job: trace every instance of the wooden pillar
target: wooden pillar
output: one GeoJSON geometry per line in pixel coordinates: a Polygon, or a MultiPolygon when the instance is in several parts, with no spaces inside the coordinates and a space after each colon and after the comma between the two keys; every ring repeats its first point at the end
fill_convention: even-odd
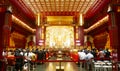
{"type": "Polygon", "coordinates": [[[44,48],[46,46],[45,41],[46,43],[46,26],[44,26],[44,34],[43,32],[44,36],[44,40],[43,38],[44,42],[44,48]]]}
{"type": "Polygon", "coordinates": [[[5,20],[4,22],[5,18],[5,13],[6,9],[4,8],[0,8],[0,40],[1,38],[0,45],[0,59],[2,59],[2,50],[4,49],[3,42],[4,38],[3,40],[3,28],[4,24],[5,20]]]}
{"type": "Polygon", "coordinates": [[[74,48],[76,48],[76,26],[74,26],[74,48]]]}
{"type": "MultiPolygon", "coordinates": [[[[119,19],[120,21],[120,12],[118,12],[118,6],[114,4],[112,4],[110,5],[111,9],[108,13],[109,15],[109,28],[110,42],[110,47],[111,45],[112,49],[117,50],[117,57],[113,59],[113,62],[116,62],[120,60],[120,51],[119,53],[120,49],[120,47],[119,49],[120,45],[120,36],[119,38],[120,34],[119,31],[120,33],[120,27],[119,29],[120,26],[119,21],[120,23],[119,19]]],[[[117,65],[114,63],[115,64],[115,68],[113,68],[113,71],[118,71],[117,65]]]]}
{"type": "Polygon", "coordinates": [[[84,23],[84,19],[83,14],[80,13],[80,15],[78,12],[77,16],[80,16],[76,18],[79,18],[75,21],[79,23],[76,24],[78,28],[76,28],[76,32],[78,36],[76,40],[76,46],[78,46],[81,50],[80,46],[84,46],[84,26],[83,28],[84,23]]]}
{"type": "Polygon", "coordinates": [[[10,11],[6,11],[5,16],[5,21],[4,19],[5,23],[4,21],[3,32],[3,46],[5,47],[9,47],[10,45],[10,38],[11,26],[12,19],[12,15],[10,11]]]}
{"type": "Polygon", "coordinates": [[[42,30],[41,26],[40,26],[36,28],[36,45],[39,45],[39,41],[41,38],[42,33],[41,30],[42,30]]]}
{"type": "Polygon", "coordinates": [[[42,26],[37,27],[36,32],[36,45],[39,46],[43,47],[44,49],[45,45],[45,33],[44,35],[45,31],[46,28],[45,27],[41,25],[42,26]]]}
{"type": "Polygon", "coordinates": [[[112,7],[112,11],[111,11],[107,14],[109,14],[109,29],[110,41],[110,45],[113,49],[117,49],[118,53],[117,51],[118,55],[118,60],[120,60],[120,51],[119,53],[120,48],[119,50],[120,44],[120,39],[119,41],[120,37],[119,38],[120,34],[119,33],[120,29],[119,26],[120,28],[119,22],[120,16],[120,12],[117,12],[117,6],[113,6],[115,7],[112,7]]]}
{"type": "Polygon", "coordinates": [[[77,26],[76,28],[76,32],[77,38],[76,36],[75,42],[77,49],[79,46],[79,49],[81,49],[80,46],[84,46],[84,30],[83,26],[77,26]]]}
{"type": "MultiPolygon", "coordinates": [[[[1,38],[0,45],[0,59],[3,60],[4,60],[4,56],[3,58],[2,53],[3,49],[7,49],[5,48],[10,46],[10,38],[11,26],[12,18],[12,14],[9,10],[8,11],[6,6],[6,8],[4,7],[0,7],[0,40],[1,38]]],[[[2,64],[1,68],[3,69],[0,69],[0,71],[6,71],[6,66],[4,61],[0,63],[2,63],[1,66],[2,64]]]]}
{"type": "Polygon", "coordinates": [[[84,30],[83,26],[78,26],[78,38],[80,42],[80,45],[83,46],[84,44],[84,30]]]}

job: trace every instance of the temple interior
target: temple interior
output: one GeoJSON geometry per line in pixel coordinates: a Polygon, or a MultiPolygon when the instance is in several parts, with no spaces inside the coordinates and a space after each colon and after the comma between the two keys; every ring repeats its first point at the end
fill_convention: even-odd
{"type": "Polygon", "coordinates": [[[103,71],[119,71],[120,67],[120,51],[119,53],[120,47],[120,28],[119,30],[120,22],[120,0],[0,0],[0,71],[103,71]]]}

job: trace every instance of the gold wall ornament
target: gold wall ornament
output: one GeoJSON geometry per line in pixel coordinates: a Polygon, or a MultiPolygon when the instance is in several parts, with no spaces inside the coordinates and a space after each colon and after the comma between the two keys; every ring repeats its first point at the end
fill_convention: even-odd
{"type": "Polygon", "coordinates": [[[46,46],[59,48],[63,48],[63,46],[67,48],[72,47],[70,46],[74,46],[74,30],[73,26],[50,26],[46,27],[46,41],[45,42],[46,46]]]}

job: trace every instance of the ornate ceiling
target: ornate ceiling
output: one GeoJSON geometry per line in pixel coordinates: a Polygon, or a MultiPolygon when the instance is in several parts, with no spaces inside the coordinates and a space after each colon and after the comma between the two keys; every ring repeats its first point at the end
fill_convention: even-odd
{"type": "Polygon", "coordinates": [[[24,4],[30,8],[34,13],[35,14],[42,12],[79,12],[83,14],[85,14],[88,10],[95,2],[96,1],[98,0],[22,0],[20,1],[23,5],[24,4]]]}
{"type": "Polygon", "coordinates": [[[109,0],[9,0],[14,6],[23,11],[25,15],[26,15],[30,18],[33,19],[35,19],[35,16],[37,13],[41,13],[45,16],[50,16],[50,15],[54,16],[58,15],[56,16],[67,16],[65,15],[70,16],[76,16],[74,17],[78,16],[79,13],[85,14],[84,15],[85,18],[89,18],[95,14],[100,9],[104,8],[103,6],[109,2],[109,0]]]}
{"type": "MultiPolygon", "coordinates": [[[[18,9],[16,10],[20,10],[15,14],[17,17],[18,13],[24,14],[23,15],[25,16],[31,20],[31,21],[35,22],[35,18],[37,13],[42,13],[43,16],[42,19],[46,19],[46,16],[73,16],[74,19],[72,19],[76,22],[78,21],[79,13],[80,13],[84,14],[85,22],[86,20],[86,19],[91,21],[91,18],[93,18],[93,16],[100,15],[97,13],[101,10],[103,10],[104,6],[106,6],[109,2],[111,0],[9,0],[10,3],[16,8],[18,9]]],[[[34,23],[29,23],[34,25],[36,24],[34,23]]],[[[89,24],[87,23],[89,22],[85,23],[85,24],[89,24]]],[[[88,27],[91,25],[86,26],[88,27]]],[[[23,19],[25,19],[24,17],[23,19]]]]}

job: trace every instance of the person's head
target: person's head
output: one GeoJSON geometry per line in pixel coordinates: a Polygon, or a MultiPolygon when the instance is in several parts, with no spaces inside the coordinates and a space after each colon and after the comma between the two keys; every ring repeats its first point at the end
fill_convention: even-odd
{"type": "Polygon", "coordinates": [[[26,49],[23,49],[23,52],[26,52],[26,49]]]}
{"type": "Polygon", "coordinates": [[[104,49],[101,48],[98,50],[102,51],[104,49]]]}
{"type": "Polygon", "coordinates": [[[30,52],[30,50],[28,49],[26,49],[26,52],[30,52]]]}

